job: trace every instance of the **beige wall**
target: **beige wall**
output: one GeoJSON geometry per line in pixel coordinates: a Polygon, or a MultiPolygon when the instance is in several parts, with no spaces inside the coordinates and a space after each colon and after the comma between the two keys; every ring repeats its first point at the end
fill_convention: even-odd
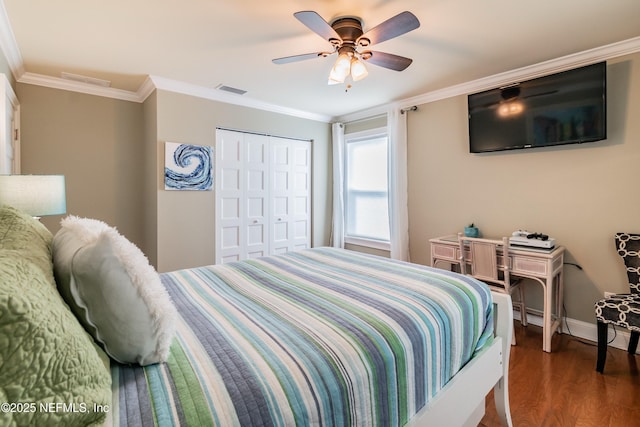
{"type": "MultiPolygon", "coordinates": [[[[640,53],[608,62],[608,140],[595,143],[475,155],[469,153],[466,97],[462,96],[422,105],[408,116],[408,159],[410,247],[412,261],[424,264],[430,264],[429,238],[458,232],[470,222],[474,222],[485,236],[510,235],[515,229],[543,232],[556,238],[558,243],[567,248],[566,261],[578,263],[583,269],[565,265],[565,303],[568,317],[588,322],[594,322],[593,304],[606,291],[629,292],[624,269],[614,249],[613,236],[616,231],[640,232],[640,199],[635,196],[640,150],[640,53]]],[[[541,308],[541,287],[532,283],[527,286],[529,298],[541,308]]]]}
{"type": "Polygon", "coordinates": [[[163,180],[164,156],[164,141],[215,146],[215,133],[216,127],[270,134],[288,137],[313,140],[313,161],[312,242],[313,246],[327,245],[329,241],[331,204],[330,193],[331,183],[330,170],[330,124],[304,119],[163,91],[157,91],[157,139],[158,271],[166,271],[215,263],[215,194],[211,191],[165,191],[163,180]]]}
{"type": "MultiPolygon", "coordinates": [[[[148,252],[143,231],[143,213],[141,206],[144,196],[143,175],[145,159],[143,133],[143,108],[141,104],[18,83],[16,92],[21,105],[21,146],[22,174],[64,174],[66,179],[67,213],[79,216],[99,219],[117,227],[120,232],[140,247],[144,252],[148,252]]],[[[58,230],[61,216],[43,218],[43,223],[53,232],[58,230]]]]}

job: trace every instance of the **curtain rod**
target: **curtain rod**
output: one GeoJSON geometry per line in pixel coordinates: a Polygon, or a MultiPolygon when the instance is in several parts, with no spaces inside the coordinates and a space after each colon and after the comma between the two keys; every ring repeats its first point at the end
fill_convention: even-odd
{"type": "Polygon", "coordinates": [[[255,135],[262,136],[270,137],[274,137],[293,140],[314,142],[314,140],[312,139],[308,139],[285,136],[263,133],[250,131],[221,127],[216,127],[216,129],[236,132],[255,135]]]}
{"type": "Polygon", "coordinates": [[[401,114],[405,114],[406,112],[415,111],[419,108],[418,107],[414,105],[414,106],[404,108],[400,110],[401,114]]]}

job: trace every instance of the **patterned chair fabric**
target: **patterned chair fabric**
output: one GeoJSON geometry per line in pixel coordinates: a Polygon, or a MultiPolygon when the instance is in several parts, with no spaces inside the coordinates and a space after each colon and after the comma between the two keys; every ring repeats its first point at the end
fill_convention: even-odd
{"type": "Polygon", "coordinates": [[[631,337],[628,349],[628,353],[635,353],[640,333],[640,234],[616,233],[615,240],[618,254],[622,257],[627,273],[630,290],[630,294],[618,294],[598,301],[595,305],[595,312],[598,325],[598,358],[596,370],[602,373],[604,368],[608,334],[608,323],[631,330],[631,337]]]}

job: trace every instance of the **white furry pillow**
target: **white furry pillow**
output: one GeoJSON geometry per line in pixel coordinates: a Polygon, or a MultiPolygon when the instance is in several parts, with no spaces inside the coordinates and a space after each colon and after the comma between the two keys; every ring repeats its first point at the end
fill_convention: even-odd
{"type": "Polygon", "coordinates": [[[166,361],[174,334],[177,312],[157,273],[141,250],[111,227],[99,220],[68,216],[61,221],[62,228],[57,232],[53,240],[53,257],[56,280],[60,292],[81,322],[112,358],[121,363],[137,363],[144,365],[166,361]]]}

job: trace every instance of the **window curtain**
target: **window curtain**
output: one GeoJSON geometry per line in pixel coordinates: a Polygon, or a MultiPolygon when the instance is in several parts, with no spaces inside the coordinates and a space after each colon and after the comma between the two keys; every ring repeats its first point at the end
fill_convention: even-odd
{"type": "Polygon", "coordinates": [[[333,164],[333,203],[331,243],[333,247],[344,248],[344,152],[344,131],[345,129],[343,123],[333,123],[332,128],[333,164]]]}
{"type": "Polygon", "coordinates": [[[389,109],[387,118],[389,137],[389,210],[390,232],[390,258],[406,261],[410,261],[409,250],[408,217],[407,150],[407,114],[403,114],[399,108],[389,109]]]}

